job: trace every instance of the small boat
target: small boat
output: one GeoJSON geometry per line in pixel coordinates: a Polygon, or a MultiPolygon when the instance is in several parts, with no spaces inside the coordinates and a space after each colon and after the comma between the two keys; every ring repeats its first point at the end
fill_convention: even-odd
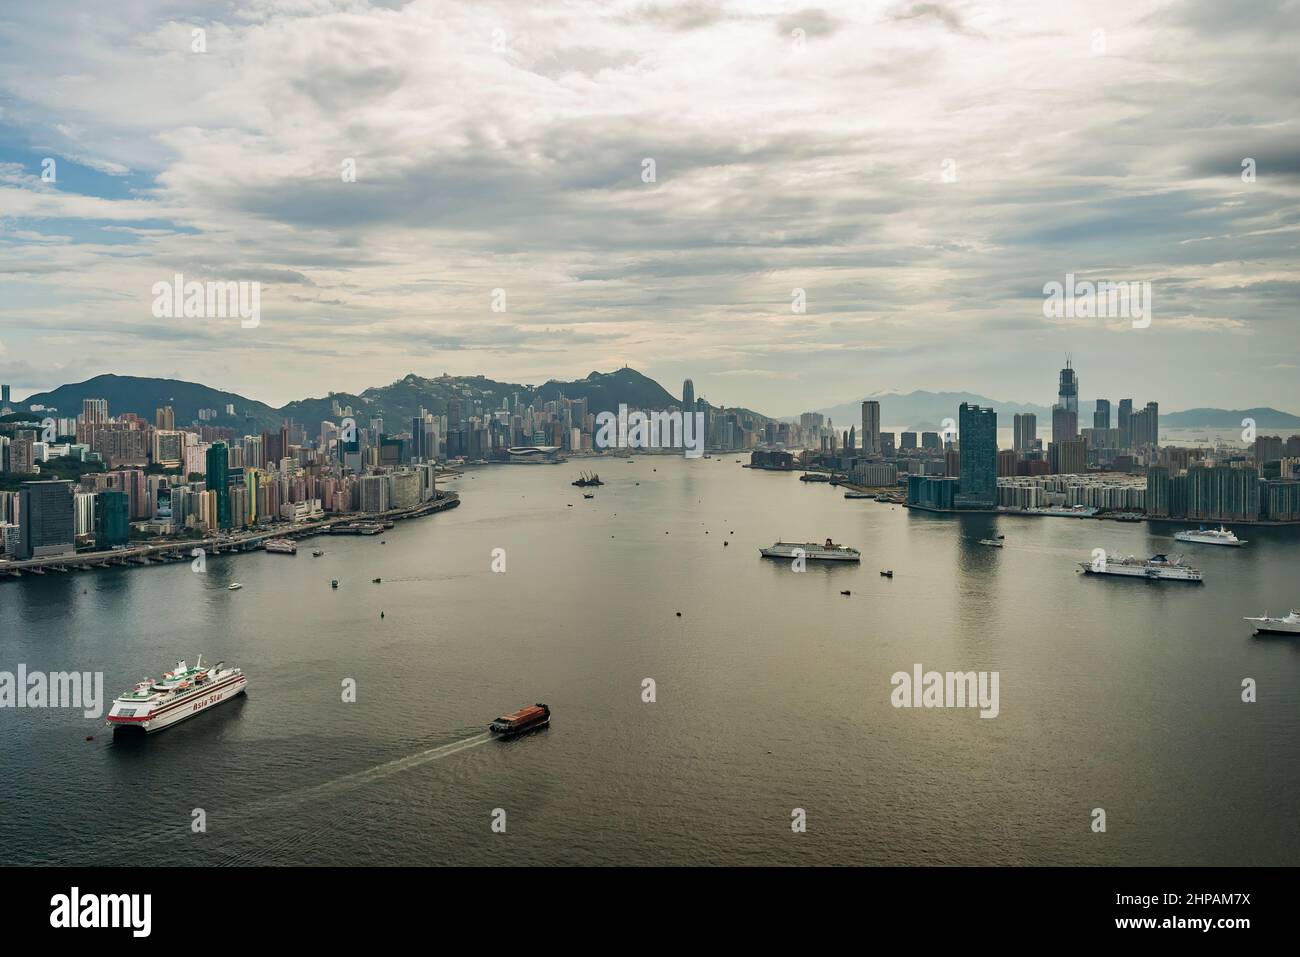
{"type": "Polygon", "coordinates": [[[592,493],[584,493],[583,495],[584,499],[594,499],[594,494],[592,493]]]}
{"type": "Polygon", "coordinates": [[[1002,548],[1004,545],[1003,541],[999,539],[990,539],[987,538],[979,540],[979,544],[997,548],[1002,548]]]}
{"type": "Polygon", "coordinates": [[[849,596],[851,595],[851,591],[847,590],[843,590],[839,593],[843,596],[849,596]]]}
{"type": "Polygon", "coordinates": [[[325,554],[323,550],[317,549],[312,552],[312,557],[320,557],[325,554]]]}
{"type": "Polygon", "coordinates": [[[337,589],[339,585],[338,579],[331,579],[331,588],[337,589]]]}
{"type": "Polygon", "coordinates": [[[891,570],[883,570],[879,573],[882,577],[886,577],[892,579],[894,573],[891,568],[891,570]]]}
{"type": "Polygon", "coordinates": [[[506,738],[549,725],[550,711],[546,704],[539,703],[520,709],[515,712],[498,717],[489,726],[489,731],[501,738],[506,738]]]}
{"type": "Polygon", "coordinates": [[[856,491],[847,491],[843,494],[845,499],[871,499],[875,497],[869,493],[856,491]]]}
{"type": "Polygon", "coordinates": [[[382,582],[380,577],[376,577],[372,579],[373,584],[374,583],[378,583],[382,582]]]}
{"type": "Polygon", "coordinates": [[[227,586],[229,591],[238,590],[242,588],[242,584],[237,582],[233,582],[227,586]]]}

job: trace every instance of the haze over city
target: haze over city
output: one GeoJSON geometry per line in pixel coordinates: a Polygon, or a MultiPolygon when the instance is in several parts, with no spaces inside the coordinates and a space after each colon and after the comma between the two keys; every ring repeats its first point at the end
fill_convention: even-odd
{"type": "Polygon", "coordinates": [[[39,4],[8,10],[0,34],[0,376],[20,397],[105,372],[190,379],[276,404],[333,389],[357,391],[415,372],[537,382],[630,364],[667,384],[691,375],[701,395],[782,416],[887,391],[963,389],[1006,400],[1051,401],[1054,370],[1067,352],[1084,371],[1083,395],[1155,395],[1163,408],[1273,406],[1294,411],[1297,145],[1292,99],[1297,18],[1268,3],[947,4],[826,4],[798,10],[774,3],[380,3],[267,1],[235,9],[227,3],[39,4]],[[1152,323],[1043,317],[1043,285],[1067,277],[1152,283],[1152,323]],[[154,317],[152,286],[180,273],[190,280],[261,283],[261,322],[251,329],[231,319],[154,317]]]}

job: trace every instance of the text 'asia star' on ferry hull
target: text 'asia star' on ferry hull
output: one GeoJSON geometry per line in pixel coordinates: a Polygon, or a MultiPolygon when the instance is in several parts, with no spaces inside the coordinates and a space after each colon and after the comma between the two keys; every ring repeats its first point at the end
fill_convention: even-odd
{"type": "Polygon", "coordinates": [[[201,655],[192,669],[182,660],[173,671],[166,672],[160,680],[146,678],[129,691],[115,698],[106,722],[117,732],[131,729],[147,733],[159,731],[235,698],[246,691],[247,680],[240,668],[224,668],[224,661],[210,667],[201,666],[201,655]]]}

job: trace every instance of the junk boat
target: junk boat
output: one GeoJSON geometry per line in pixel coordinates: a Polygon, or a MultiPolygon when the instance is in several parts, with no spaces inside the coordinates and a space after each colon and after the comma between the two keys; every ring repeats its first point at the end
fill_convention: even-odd
{"type": "Polygon", "coordinates": [[[580,487],[599,486],[604,484],[599,478],[598,474],[594,473],[590,473],[582,472],[578,480],[571,483],[574,486],[580,487]]]}
{"type": "Polygon", "coordinates": [[[832,539],[827,538],[824,544],[777,542],[771,547],[760,549],[762,557],[788,559],[802,557],[808,560],[841,561],[854,562],[860,561],[860,552],[853,548],[833,543],[832,539]]]}
{"type": "Polygon", "coordinates": [[[192,669],[181,660],[174,670],[166,672],[158,682],[146,677],[132,689],[115,698],[106,722],[115,729],[138,728],[148,733],[163,729],[227,701],[246,691],[247,680],[240,668],[224,668],[224,661],[210,667],[201,666],[201,655],[192,669]]]}
{"type": "Polygon", "coordinates": [[[489,726],[489,731],[499,737],[506,738],[549,725],[550,711],[546,704],[538,703],[531,706],[525,707],[515,712],[498,717],[489,726]]]}

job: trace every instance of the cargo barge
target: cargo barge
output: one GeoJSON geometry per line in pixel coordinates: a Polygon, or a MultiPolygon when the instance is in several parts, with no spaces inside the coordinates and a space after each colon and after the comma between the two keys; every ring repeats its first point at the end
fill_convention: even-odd
{"type": "Polygon", "coordinates": [[[538,703],[496,718],[489,726],[489,731],[499,737],[506,738],[549,725],[550,711],[546,704],[538,703]]]}

